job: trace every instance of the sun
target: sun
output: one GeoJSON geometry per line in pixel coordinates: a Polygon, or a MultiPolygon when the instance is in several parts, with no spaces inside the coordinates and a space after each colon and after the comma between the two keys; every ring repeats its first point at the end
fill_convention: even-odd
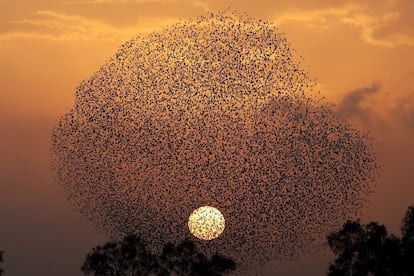
{"type": "Polygon", "coordinates": [[[212,240],[220,236],[223,232],[225,228],[225,220],[223,214],[216,208],[209,206],[203,206],[194,210],[189,217],[188,226],[191,233],[197,238],[203,240],[212,240]]]}

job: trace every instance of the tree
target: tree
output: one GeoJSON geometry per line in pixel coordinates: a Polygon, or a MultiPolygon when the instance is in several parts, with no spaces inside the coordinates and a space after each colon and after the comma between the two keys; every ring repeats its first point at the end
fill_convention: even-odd
{"type": "Polygon", "coordinates": [[[86,274],[103,275],[107,276],[124,275],[149,275],[157,266],[155,256],[149,252],[140,237],[133,235],[128,235],[120,242],[115,242],[111,241],[104,244],[105,245],[93,248],[92,252],[88,254],[84,263],[80,269],[86,274]]]}
{"type": "Polygon", "coordinates": [[[404,269],[408,275],[414,275],[414,206],[410,206],[403,220],[402,227],[401,226],[402,236],[401,247],[403,259],[404,269]]]}
{"type": "Polygon", "coordinates": [[[127,275],[135,276],[136,275],[197,275],[202,276],[206,275],[219,276],[232,271],[236,268],[235,262],[230,259],[216,254],[209,258],[203,254],[197,251],[195,244],[189,240],[185,240],[177,246],[171,243],[166,244],[163,249],[161,255],[156,255],[149,251],[140,237],[136,235],[128,235],[121,241],[117,242],[111,241],[92,249],[81,268],[81,271],[88,275],[122,276],[127,275]]]}
{"type": "MultiPolygon", "coordinates": [[[[4,261],[3,257],[4,251],[0,251],[0,263],[3,263],[4,261]]],[[[4,271],[0,266],[0,276],[4,273],[4,271]]]]}
{"type": "Polygon", "coordinates": [[[195,244],[189,240],[185,240],[177,246],[171,243],[166,244],[159,259],[160,271],[160,275],[170,275],[170,273],[174,273],[176,275],[194,275],[205,276],[203,275],[219,276],[232,271],[235,270],[236,266],[235,262],[228,258],[215,254],[210,259],[202,253],[197,252],[195,244]]]}
{"type": "Polygon", "coordinates": [[[372,222],[366,225],[361,225],[359,221],[350,221],[346,222],[340,231],[331,233],[327,238],[329,247],[337,257],[334,263],[329,265],[328,275],[410,275],[414,275],[413,255],[414,243],[414,208],[410,207],[407,212],[402,225],[403,238],[401,240],[393,235],[388,235],[386,227],[376,222],[372,222]]]}

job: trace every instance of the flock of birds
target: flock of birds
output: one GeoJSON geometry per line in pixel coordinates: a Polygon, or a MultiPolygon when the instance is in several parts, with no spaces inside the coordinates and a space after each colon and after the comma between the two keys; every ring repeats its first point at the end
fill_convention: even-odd
{"type": "Polygon", "coordinates": [[[378,167],[370,139],[341,119],[322,101],[314,90],[315,85],[293,55],[287,40],[271,23],[233,14],[219,13],[180,22],[161,31],[127,41],[92,77],[77,86],[75,103],[72,109],[62,117],[52,134],[52,167],[55,177],[78,212],[95,224],[98,229],[113,237],[133,232],[139,234],[156,251],[169,241],[177,242],[189,237],[208,253],[218,252],[233,258],[241,264],[241,268],[252,272],[267,260],[286,260],[311,251],[323,243],[327,233],[358,214],[365,202],[378,173],[378,167]],[[196,240],[188,231],[187,222],[192,210],[205,205],[218,208],[226,219],[226,229],[219,238],[209,241],[196,240]]]}

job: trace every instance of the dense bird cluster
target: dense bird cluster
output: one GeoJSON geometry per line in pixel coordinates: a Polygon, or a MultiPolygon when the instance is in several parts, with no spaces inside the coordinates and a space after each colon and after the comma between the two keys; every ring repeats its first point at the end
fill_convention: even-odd
{"type": "Polygon", "coordinates": [[[63,188],[76,210],[106,233],[115,236],[133,232],[140,234],[146,242],[159,249],[168,241],[176,242],[191,236],[187,226],[188,218],[194,209],[206,205],[218,207],[226,219],[226,229],[220,237],[211,241],[195,241],[207,252],[219,252],[248,264],[274,259],[283,260],[307,252],[321,242],[327,233],[358,213],[371,190],[370,186],[378,171],[370,140],[337,116],[329,107],[324,106],[313,91],[314,84],[296,62],[286,38],[270,23],[232,14],[220,13],[178,23],[161,31],[127,41],[90,79],[77,86],[75,105],[61,120],[52,133],[52,168],[57,181],[63,188]]]}

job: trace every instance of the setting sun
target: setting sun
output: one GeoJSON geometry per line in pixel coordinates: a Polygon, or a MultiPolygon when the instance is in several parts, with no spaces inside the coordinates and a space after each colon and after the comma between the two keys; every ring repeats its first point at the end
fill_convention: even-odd
{"type": "Polygon", "coordinates": [[[207,206],[202,206],[192,212],[189,218],[188,225],[190,232],[197,238],[203,240],[211,240],[216,238],[220,236],[224,230],[225,226],[225,221],[224,217],[221,212],[217,209],[213,207],[207,206]]]}

